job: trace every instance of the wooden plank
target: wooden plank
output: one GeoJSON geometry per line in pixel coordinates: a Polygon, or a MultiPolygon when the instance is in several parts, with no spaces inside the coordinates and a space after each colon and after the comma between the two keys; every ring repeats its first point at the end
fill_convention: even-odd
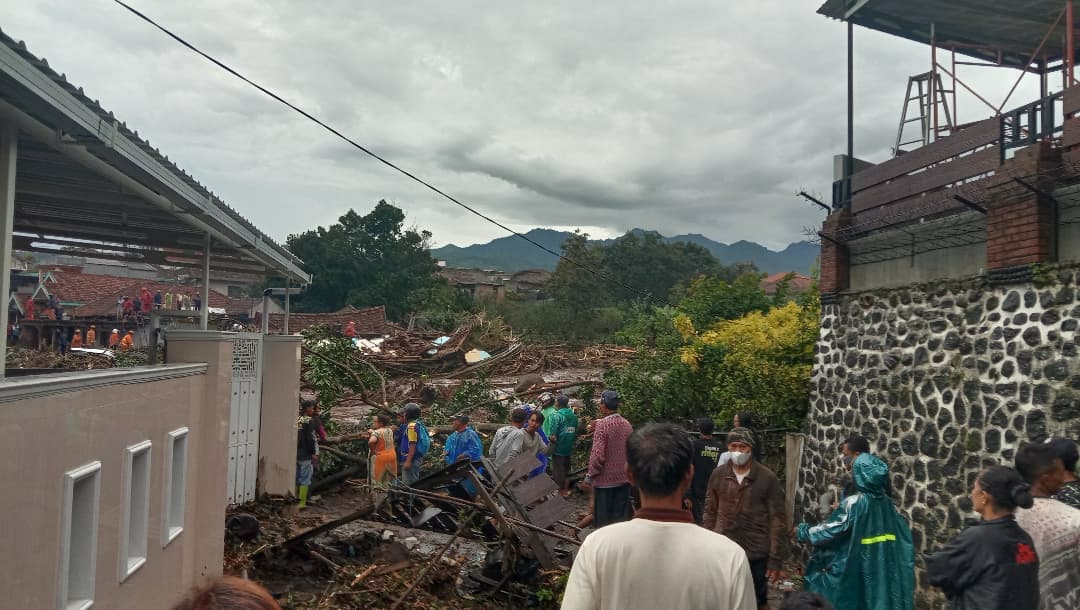
{"type": "Polygon", "coordinates": [[[551,494],[558,490],[558,486],[551,477],[545,474],[541,474],[528,480],[511,489],[515,498],[521,506],[527,507],[546,496],[551,494]]]}
{"type": "Polygon", "coordinates": [[[992,117],[973,124],[958,133],[941,139],[913,151],[871,167],[854,174],[852,181],[853,188],[856,193],[870,187],[904,175],[971,150],[997,141],[1000,131],[999,118],[992,117]]]}
{"type": "Polygon", "coordinates": [[[1080,145],[1080,117],[1069,119],[1064,122],[1062,140],[1062,146],[1067,149],[1075,146],[1080,145]]]}
{"type": "Polygon", "coordinates": [[[1071,87],[1065,90],[1063,98],[1063,111],[1066,116],[1079,112],[1080,112],[1080,89],[1075,87],[1071,87]]]}
{"type": "Polygon", "coordinates": [[[539,504],[538,504],[528,511],[526,517],[529,522],[539,527],[546,528],[551,526],[561,519],[567,516],[573,512],[573,506],[560,496],[554,496],[539,504]]]}
{"type": "Polygon", "coordinates": [[[876,230],[932,216],[966,208],[954,199],[955,194],[976,202],[984,201],[990,188],[1009,178],[1001,174],[996,174],[985,178],[927,194],[928,195],[903,200],[868,210],[856,215],[852,224],[853,230],[876,230]]]}
{"type": "Polygon", "coordinates": [[[539,466],[539,462],[535,455],[523,454],[511,460],[498,469],[497,482],[507,476],[507,485],[517,479],[525,476],[530,472],[539,466]]]}
{"type": "Polygon", "coordinates": [[[991,147],[937,166],[916,174],[905,176],[888,183],[878,185],[855,194],[852,199],[852,208],[855,213],[943,187],[948,184],[995,170],[1000,164],[1000,151],[995,147],[991,147]]]}

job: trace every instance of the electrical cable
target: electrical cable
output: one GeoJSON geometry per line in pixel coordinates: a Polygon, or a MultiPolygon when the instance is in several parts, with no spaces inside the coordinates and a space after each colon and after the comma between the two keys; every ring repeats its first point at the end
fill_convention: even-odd
{"type": "Polygon", "coordinates": [[[324,122],[263,86],[258,84],[224,63],[198,48],[133,7],[121,0],[113,0],[114,2],[203,58],[316,124],[372,158],[418,183],[471,213],[576,267],[588,272],[605,281],[611,282],[662,306],[664,302],[651,294],[619,280],[608,276],[603,272],[573,260],[488,216],[360,144],[324,122]]]}

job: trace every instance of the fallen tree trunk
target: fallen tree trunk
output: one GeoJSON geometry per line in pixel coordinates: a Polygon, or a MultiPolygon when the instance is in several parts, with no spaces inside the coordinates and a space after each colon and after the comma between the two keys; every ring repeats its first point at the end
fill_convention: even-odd
{"type": "Polygon", "coordinates": [[[319,491],[326,489],[344,481],[348,478],[365,472],[367,468],[366,464],[362,465],[357,465],[315,482],[310,487],[310,493],[314,494],[319,491]]]}
{"type": "Polygon", "coordinates": [[[370,502],[363,507],[349,514],[311,529],[302,532],[280,543],[280,546],[287,546],[297,544],[325,532],[346,524],[357,520],[369,515],[375,511],[375,504],[370,502]]]}

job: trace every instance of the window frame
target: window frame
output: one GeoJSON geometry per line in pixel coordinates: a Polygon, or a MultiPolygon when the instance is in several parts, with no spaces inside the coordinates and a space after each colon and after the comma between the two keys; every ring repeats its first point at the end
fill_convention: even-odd
{"type": "Polygon", "coordinates": [[[93,606],[96,589],[97,544],[100,510],[101,473],[102,465],[100,461],[94,461],[65,472],[62,479],[63,497],[57,595],[57,610],[86,610],[93,606]],[[88,583],[88,590],[82,591],[77,598],[72,598],[72,567],[80,567],[85,571],[80,579],[88,583]],[[75,505],[77,487],[88,480],[92,481],[92,491],[89,498],[91,505],[87,507],[75,505]],[[81,536],[85,536],[85,544],[77,545],[82,547],[86,557],[72,558],[74,527],[83,525],[88,530],[77,533],[81,536]],[[85,560],[85,566],[72,566],[73,559],[85,560]],[[76,508],[81,508],[76,515],[76,508]]]}
{"type": "Polygon", "coordinates": [[[148,559],[149,510],[150,506],[150,489],[152,477],[152,440],[146,440],[125,448],[123,456],[122,514],[119,532],[120,537],[118,567],[119,571],[119,582],[123,583],[145,565],[148,559]],[[144,459],[145,463],[140,465],[136,461],[144,459]],[[140,472],[136,474],[136,466],[140,466],[140,472]]]}
{"type": "Polygon", "coordinates": [[[183,533],[186,508],[186,496],[190,431],[188,427],[181,427],[167,433],[164,458],[161,545],[163,549],[183,533]],[[181,459],[177,460],[176,449],[178,444],[183,446],[181,459]],[[178,473],[180,481],[176,481],[178,473]],[[179,472],[176,471],[179,462],[179,472]]]}

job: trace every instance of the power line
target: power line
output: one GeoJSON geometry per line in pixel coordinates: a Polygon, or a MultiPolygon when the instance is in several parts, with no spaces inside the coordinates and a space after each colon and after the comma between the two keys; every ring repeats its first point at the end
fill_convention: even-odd
{"type": "Polygon", "coordinates": [[[355,141],[329,125],[265,87],[255,82],[219,60],[198,48],[133,7],[121,0],[112,0],[116,3],[187,48],[239,79],[321,127],[377,161],[413,180],[469,212],[547,252],[572,265],[588,272],[603,280],[614,283],[651,301],[664,303],[648,292],[638,289],[619,280],[609,277],[601,271],[575,261],[488,216],[412,173],[390,161],[355,141]]]}

